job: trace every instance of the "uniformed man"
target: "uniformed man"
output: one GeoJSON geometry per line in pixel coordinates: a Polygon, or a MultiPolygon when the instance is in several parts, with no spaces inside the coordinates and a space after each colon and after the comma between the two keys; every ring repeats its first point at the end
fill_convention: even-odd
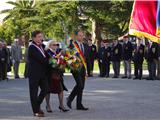
{"type": "Polygon", "coordinates": [[[124,36],[123,41],[123,53],[122,57],[123,55],[124,65],[124,69],[125,75],[121,78],[126,78],[130,79],[131,77],[131,65],[132,53],[133,49],[132,44],[129,40],[128,36],[124,36]]]}
{"type": "Polygon", "coordinates": [[[148,65],[149,77],[146,79],[151,80],[155,80],[156,78],[156,62],[158,59],[158,44],[154,42],[150,41],[149,42],[149,43],[146,49],[146,57],[145,55],[148,65]]]}
{"type": "Polygon", "coordinates": [[[137,38],[135,48],[134,46],[134,50],[133,54],[134,52],[133,56],[134,68],[134,72],[135,78],[133,79],[137,79],[141,80],[142,78],[142,71],[143,71],[142,67],[144,59],[144,50],[145,46],[144,46],[139,38],[137,38]]]}
{"type": "Polygon", "coordinates": [[[160,44],[158,44],[158,54],[157,67],[157,79],[160,80],[160,44]]]}
{"type": "Polygon", "coordinates": [[[105,43],[105,77],[109,78],[107,77],[109,77],[110,69],[111,53],[111,47],[109,43],[105,43]]]}
{"type": "Polygon", "coordinates": [[[105,52],[105,48],[104,43],[105,42],[101,41],[101,45],[99,49],[98,50],[98,61],[100,73],[99,77],[100,76],[101,77],[105,77],[104,67],[105,63],[104,59],[105,57],[104,58],[105,52]]]}
{"type": "Polygon", "coordinates": [[[113,78],[118,78],[120,74],[120,63],[122,56],[122,45],[117,41],[119,40],[115,40],[113,41],[112,54],[112,58],[111,56],[113,68],[114,72],[114,74],[113,78]]]}
{"type": "Polygon", "coordinates": [[[87,71],[88,77],[92,77],[93,76],[94,62],[97,56],[97,49],[95,45],[93,44],[92,43],[92,39],[88,39],[88,54],[87,67],[87,71]]]}

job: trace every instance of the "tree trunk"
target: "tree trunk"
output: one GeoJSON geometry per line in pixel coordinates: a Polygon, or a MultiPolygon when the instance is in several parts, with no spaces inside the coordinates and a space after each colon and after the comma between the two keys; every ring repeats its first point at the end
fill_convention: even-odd
{"type": "Polygon", "coordinates": [[[99,49],[100,45],[100,44],[102,40],[101,33],[101,29],[102,29],[100,25],[99,21],[95,21],[95,34],[96,44],[99,49]]]}

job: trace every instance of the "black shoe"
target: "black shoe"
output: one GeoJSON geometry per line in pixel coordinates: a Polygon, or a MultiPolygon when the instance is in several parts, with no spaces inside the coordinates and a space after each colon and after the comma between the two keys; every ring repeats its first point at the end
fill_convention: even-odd
{"type": "Polygon", "coordinates": [[[67,106],[71,109],[72,109],[71,102],[70,103],[69,98],[67,98],[67,106]]]}
{"type": "Polygon", "coordinates": [[[122,78],[127,78],[127,76],[123,76],[122,78]]]}
{"type": "Polygon", "coordinates": [[[118,76],[114,76],[111,78],[118,78],[118,76]]]}
{"type": "Polygon", "coordinates": [[[127,78],[130,79],[131,79],[131,75],[130,77],[127,78]]]}
{"type": "Polygon", "coordinates": [[[109,78],[109,75],[106,75],[106,78],[109,78]]]}
{"type": "Polygon", "coordinates": [[[60,107],[59,105],[59,110],[64,112],[68,112],[70,110],[60,107]]]}
{"type": "Polygon", "coordinates": [[[46,109],[48,113],[52,113],[53,111],[47,106],[46,105],[46,109]]]}
{"type": "Polygon", "coordinates": [[[139,79],[137,78],[139,77],[135,77],[135,78],[132,79],[134,80],[139,79]]]}
{"type": "Polygon", "coordinates": [[[44,117],[44,114],[40,113],[34,113],[34,116],[37,117],[44,117]]]}
{"type": "Polygon", "coordinates": [[[77,110],[82,110],[86,111],[90,109],[88,108],[86,108],[82,106],[81,107],[77,107],[77,110]]]}
{"type": "Polygon", "coordinates": [[[18,76],[16,76],[15,79],[20,79],[20,77],[18,76]]]}

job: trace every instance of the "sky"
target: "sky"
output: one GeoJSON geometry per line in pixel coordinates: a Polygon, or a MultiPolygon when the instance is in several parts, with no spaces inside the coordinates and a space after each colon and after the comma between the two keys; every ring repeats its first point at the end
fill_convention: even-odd
{"type": "MultiPolygon", "coordinates": [[[[14,0],[0,0],[0,11],[6,9],[11,9],[13,6],[6,3],[8,1],[16,1],[14,0]]],[[[7,14],[0,14],[0,23],[1,23],[3,19],[6,15],[7,14]]]]}

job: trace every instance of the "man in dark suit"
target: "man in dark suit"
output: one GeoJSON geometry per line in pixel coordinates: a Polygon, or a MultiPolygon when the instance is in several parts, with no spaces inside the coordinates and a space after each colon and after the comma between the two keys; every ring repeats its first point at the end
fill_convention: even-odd
{"type": "Polygon", "coordinates": [[[101,41],[101,45],[98,50],[98,56],[97,54],[98,58],[98,62],[100,74],[99,76],[101,77],[105,77],[105,46],[104,41],[101,41]]]}
{"type": "Polygon", "coordinates": [[[144,59],[144,50],[145,46],[142,44],[140,39],[138,38],[137,38],[135,47],[134,48],[134,52],[132,53],[134,53],[133,57],[134,67],[135,70],[134,71],[135,78],[133,79],[137,79],[141,80],[142,78],[142,71],[143,71],[142,67],[144,59]]]}
{"type": "MultiPolygon", "coordinates": [[[[85,66],[87,66],[83,64],[83,65],[79,72],[75,71],[71,71],[72,74],[76,82],[76,84],[72,91],[67,99],[67,105],[70,109],[71,107],[72,109],[71,104],[75,97],[77,97],[77,110],[88,110],[88,108],[85,108],[82,103],[82,99],[83,91],[85,84],[86,69],[85,66]]],[[[74,42],[72,46],[72,49],[76,48],[76,46],[79,47],[79,48],[81,52],[85,58],[83,59],[87,60],[87,56],[88,56],[87,54],[88,50],[88,46],[86,44],[82,43],[83,39],[84,36],[83,31],[76,31],[76,33],[75,31],[76,41],[72,41],[74,42]]],[[[71,49],[71,46],[70,47],[71,49]]],[[[79,55],[80,57],[80,54],[79,55]]]]}
{"type": "Polygon", "coordinates": [[[123,51],[122,49],[123,53],[122,55],[124,62],[124,69],[125,75],[121,78],[126,78],[130,79],[131,77],[131,63],[133,48],[131,41],[130,43],[128,36],[124,36],[123,41],[124,39],[123,47],[123,51]]]}
{"type": "Polygon", "coordinates": [[[47,91],[48,86],[46,78],[46,74],[47,70],[48,61],[43,48],[42,45],[42,40],[43,36],[41,32],[39,31],[35,31],[32,33],[32,37],[33,41],[29,47],[28,50],[28,56],[29,66],[28,71],[29,83],[30,97],[32,108],[34,115],[34,116],[39,117],[44,117],[44,114],[40,107],[41,104],[48,91],[48,89],[47,91]],[[38,96],[38,90],[39,86],[41,89],[41,90],[38,96]]]}
{"type": "Polygon", "coordinates": [[[88,39],[88,54],[87,67],[87,71],[88,77],[92,77],[93,76],[94,62],[96,58],[97,54],[97,50],[95,45],[93,44],[92,43],[92,39],[88,39]]]}
{"type": "Polygon", "coordinates": [[[111,53],[111,48],[109,44],[110,43],[105,43],[105,56],[104,54],[105,58],[105,66],[104,64],[105,77],[109,77],[110,69],[111,53]]]}
{"type": "Polygon", "coordinates": [[[148,80],[155,80],[156,78],[156,62],[158,59],[158,53],[159,55],[158,50],[158,44],[154,42],[150,41],[149,42],[149,43],[147,47],[145,55],[148,65],[149,76],[148,80]]]}
{"type": "Polygon", "coordinates": [[[158,44],[158,54],[157,67],[157,79],[160,80],[160,44],[158,44]]]}
{"type": "Polygon", "coordinates": [[[7,67],[7,55],[8,57],[6,49],[3,48],[3,44],[4,43],[0,42],[0,80],[5,80],[7,76],[6,77],[7,67]]]}
{"type": "Polygon", "coordinates": [[[112,52],[112,57],[111,55],[112,62],[114,73],[113,79],[114,78],[118,78],[120,74],[120,64],[122,56],[122,45],[117,41],[119,40],[115,40],[113,41],[112,52]]]}

